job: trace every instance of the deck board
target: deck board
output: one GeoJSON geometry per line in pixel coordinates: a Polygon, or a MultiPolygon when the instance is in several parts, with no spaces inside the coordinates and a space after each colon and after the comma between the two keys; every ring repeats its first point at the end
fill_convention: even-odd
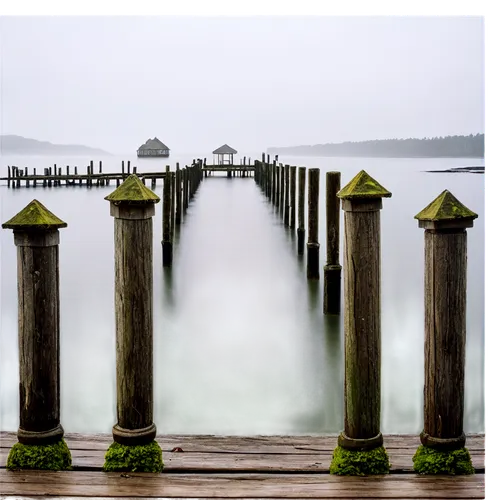
{"type": "Polygon", "coordinates": [[[5,464],[10,447],[17,441],[15,433],[0,432],[0,496],[40,500],[44,496],[74,497],[138,498],[148,497],[163,498],[193,497],[198,498],[391,498],[485,498],[484,451],[485,435],[468,435],[466,445],[471,454],[476,475],[464,477],[426,477],[412,473],[412,457],[420,442],[418,436],[398,435],[384,435],[384,441],[391,463],[391,474],[384,476],[357,478],[331,476],[328,472],[332,451],[336,444],[336,436],[212,436],[180,435],[158,436],[157,440],[162,448],[165,467],[163,474],[115,473],[103,473],[104,452],[112,442],[111,434],[90,435],[66,434],[65,439],[72,453],[74,470],[66,472],[26,471],[6,471],[5,464]],[[178,447],[184,451],[171,451],[178,447]]]}

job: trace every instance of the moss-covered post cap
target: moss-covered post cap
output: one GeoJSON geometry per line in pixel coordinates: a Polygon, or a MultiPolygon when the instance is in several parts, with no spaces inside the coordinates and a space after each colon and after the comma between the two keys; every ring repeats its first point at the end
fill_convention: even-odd
{"type": "Polygon", "coordinates": [[[18,231],[49,231],[61,228],[67,227],[67,223],[63,221],[51,212],[41,203],[35,199],[22,210],[8,221],[2,224],[2,228],[7,229],[12,229],[18,231]]]}
{"type": "Polygon", "coordinates": [[[419,223],[419,227],[427,229],[448,229],[473,227],[473,220],[479,216],[464,205],[448,190],[444,190],[441,194],[415,216],[419,223]]]}
{"type": "Polygon", "coordinates": [[[342,189],[337,193],[337,197],[342,200],[342,208],[346,211],[365,211],[380,210],[382,207],[382,197],[391,197],[392,193],[390,192],[363,170],[362,170],[342,189]]]}
{"type": "Polygon", "coordinates": [[[104,198],[110,202],[111,215],[118,218],[135,219],[139,219],[151,217],[154,213],[154,204],[158,203],[160,199],[156,194],[144,185],[137,175],[132,174],[114,191],[104,198]]]}

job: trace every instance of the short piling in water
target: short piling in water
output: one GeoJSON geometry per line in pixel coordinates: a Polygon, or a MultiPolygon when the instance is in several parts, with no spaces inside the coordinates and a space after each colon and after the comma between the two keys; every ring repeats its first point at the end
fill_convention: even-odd
{"type": "Polygon", "coordinates": [[[298,167],[298,184],[299,182],[298,191],[298,220],[297,237],[298,241],[297,245],[298,255],[304,255],[305,235],[305,195],[306,173],[306,167],[298,167]]]}
{"type": "Polygon", "coordinates": [[[383,437],[380,431],[381,348],[380,285],[380,211],[382,207],[382,197],[390,197],[391,193],[362,170],[336,195],[342,200],[345,222],[344,274],[344,355],[345,359],[344,392],[344,431],[338,436],[338,445],[334,452],[330,470],[332,474],[347,475],[389,474],[389,460],[383,444],[383,437]]]}
{"type": "Polygon", "coordinates": [[[109,201],[115,227],[115,298],[117,410],[118,423],[112,428],[114,443],[110,446],[105,456],[104,471],[162,472],[163,467],[162,452],[155,440],[156,427],[153,421],[153,324],[152,305],[153,261],[152,256],[154,204],[159,201],[159,197],[144,185],[134,173],[118,188],[104,199],[109,201]]]}
{"type": "Polygon", "coordinates": [[[60,346],[59,259],[59,229],[68,226],[38,201],[34,200],[1,227],[14,230],[14,242],[17,247],[18,285],[18,325],[20,376],[19,382],[20,410],[20,425],[17,433],[18,441],[10,451],[7,463],[7,469],[39,469],[62,470],[71,468],[71,454],[63,438],[64,432],[60,422],[60,346]]]}
{"type": "Polygon", "coordinates": [[[171,178],[170,175],[169,168],[167,165],[163,185],[162,214],[162,260],[163,266],[169,267],[172,263],[172,245],[170,225],[171,221],[171,189],[170,182],[171,178]]]}
{"type": "Polygon", "coordinates": [[[285,184],[284,207],[284,223],[287,228],[290,224],[290,166],[285,164],[285,184]]]}
{"type": "Polygon", "coordinates": [[[319,279],[319,253],[320,245],[318,241],[319,198],[320,168],[310,168],[308,172],[308,231],[307,254],[307,279],[319,279]]]}
{"type": "Polygon", "coordinates": [[[295,230],[296,224],[296,174],[297,166],[290,166],[290,225],[291,230],[295,230]]]}
{"type": "Polygon", "coordinates": [[[276,205],[276,201],[277,183],[277,170],[276,161],[273,161],[272,168],[272,186],[271,201],[273,205],[276,205]]]}
{"type": "Polygon", "coordinates": [[[424,427],[420,437],[421,444],[413,459],[415,472],[425,474],[470,474],[474,473],[469,452],[465,447],[466,439],[463,429],[466,331],[467,228],[471,228],[477,215],[455,198],[451,192],[446,190],[414,217],[419,221],[419,227],[425,229],[425,257],[424,302],[425,312],[424,427]]]}
{"type": "Polygon", "coordinates": [[[339,233],[340,221],[340,200],[336,195],[340,190],[341,172],[326,172],[326,245],[327,249],[326,258],[326,264],[324,267],[324,285],[323,308],[324,314],[340,314],[341,302],[341,266],[339,260],[339,247],[340,237],[339,233]]]}
{"type": "Polygon", "coordinates": [[[177,172],[170,172],[170,192],[171,190],[170,198],[171,202],[170,215],[170,222],[171,240],[173,244],[173,241],[175,224],[176,210],[176,191],[177,193],[176,184],[176,178],[177,172]]]}

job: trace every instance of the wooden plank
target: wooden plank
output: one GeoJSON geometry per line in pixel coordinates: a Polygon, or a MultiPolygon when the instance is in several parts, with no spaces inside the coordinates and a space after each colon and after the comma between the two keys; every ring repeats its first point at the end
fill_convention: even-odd
{"type": "MultiPolygon", "coordinates": [[[[223,471],[228,472],[321,472],[325,473],[329,471],[331,459],[331,453],[301,454],[265,454],[223,453],[175,452],[163,451],[164,471],[195,472],[223,471]]],[[[87,469],[98,469],[103,467],[105,450],[71,450],[74,470],[87,469]]],[[[413,467],[412,459],[414,452],[408,451],[388,450],[391,467],[391,472],[413,472],[413,467]]],[[[485,457],[483,452],[470,452],[473,466],[477,472],[483,472],[485,468],[485,457]]],[[[9,450],[3,447],[0,451],[0,466],[5,468],[9,450]]]]}
{"type": "Polygon", "coordinates": [[[449,477],[431,477],[412,475],[396,475],[365,477],[339,477],[326,474],[300,474],[294,475],[272,474],[237,474],[227,475],[171,474],[79,472],[50,472],[28,471],[13,472],[0,469],[0,491],[5,495],[56,495],[89,497],[96,496],[177,497],[279,498],[295,497],[342,498],[484,498],[485,490],[485,480],[484,475],[449,477]]]}
{"type": "MultiPolygon", "coordinates": [[[[203,435],[160,435],[155,438],[163,450],[170,450],[176,447],[180,447],[185,451],[194,452],[233,453],[303,453],[320,452],[331,453],[337,444],[337,435],[330,435],[274,436],[225,436],[203,435]]],[[[89,449],[106,450],[112,442],[112,434],[85,434],[65,433],[65,439],[70,449],[89,449]]],[[[420,444],[420,438],[416,435],[384,435],[384,446],[388,449],[399,448],[415,450],[420,444]]],[[[466,447],[471,451],[484,451],[485,445],[485,434],[471,434],[467,436],[466,447]]],[[[12,447],[17,441],[16,432],[0,432],[0,447],[12,447]]]]}

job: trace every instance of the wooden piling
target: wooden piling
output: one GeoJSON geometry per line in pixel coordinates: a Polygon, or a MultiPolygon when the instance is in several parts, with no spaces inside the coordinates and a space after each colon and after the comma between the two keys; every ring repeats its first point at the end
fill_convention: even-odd
{"type": "Polygon", "coordinates": [[[162,233],[162,258],[163,266],[171,266],[172,262],[172,245],[170,223],[171,225],[171,216],[170,212],[171,208],[171,188],[170,183],[171,179],[169,169],[167,165],[163,186],[162,215],[163,230],[162,233]]]}
{"type": "Polygon", "coordinates": [[[419,222],[419,227],[425,228],[425,299],[424,304],[425,312],[424,428],[419,438],[424,446],[440,451],[456,450],[464,447],[466,439],[463,431],[466,328],[467,239],[466,228],[471,228],[477,215],[466,207],[446,189],[415,217],[419,222]]]}
{"type": "Polygon", "coordinates": [[[297,234],[298,240],[297,247],[299,256],[304,254],[305,236],[305,195],[306,173],[306,167],[299,167],[298,170],[299,191],[298,200],[298,223],[297,234]]]}
{"type": "Polygon", "coordinates": [[[59,229],[68,225],[50,212],[38,200],[33,200],[20,212],[2,225],[3,229],[14,229],[14,242],[17,247],[18,285],[18,323],[20,376],[19,383],[19,395],[20,423],[17,435],[19,442],[26,445],[46,445],[56,443],[63,439],[64,432],[60,422],[60,357],[59,250],[59,229]]]}
{"type": "Polygon", "coordinates": [[[319,279],[319,251],[320,245],[318,241],[318,229],[319,207],[319,192],[320,168],[310,168],[308,172],[308,231],[307,254],[307,279],[319,279]]]}
{"type": "Polygon", "coordinates": [[[290,166],[290,225],[291,230],[295,230],[296,224],[296,174],[297,166],[290,166]]]}
{"type": "Polygon", "coordinates": [[[184,215],[187,209],[188,198],[187,183],[187,169],[186,167],[182,169],[182,208],[184,215]]]}
{"type": "Polygon", "coordinates": [[[113,428],[113,438],[115,442],[127,445],[144,445],[152,442],[156,435],[156,427],[153,421],[153,326],[152,303],[153,264],[152,253],[154,204],[160,200],[156,194],[143,185],[137,175],[131,175],[121,186],[105,198],[110,202],[111,214],[114,218],[115,232],[115,301],[117,410],[118,422],[113,428]]]}
{"type": "Polygon", "coordinates": [[[326,264],[324,267],[324,283],[323,310],[324,314],[340,314],[341,302],[341,266],[339,260],[339,244],[340,238],[339,234],[340,218],[340,199],[336,196],[340,190],[341,176],[341,172],[326,172],[326,245],[327,249],[326,256],[326,264]]]}
{"type": "Polygon", "coordinates": [[[391,193],[384,188],[365,172],[362,171],[336,195],[342,200],[345,221],[344,270],[344,345],[345,355],[344,430],[338,438],[338,444],[345,449],[356,451],[372,449],[383,445],[383,438],[380,432],[381,331],[380,304],[380,210],[382,206],[382,197],[390,197],[391,193]]]}
{"type": "Polygon", "coordinates": [[[283,220],[284,208],[284,194],[285,186],[284,171],[284,167],[280,162],[279,166],[280,174],[280,193],[279,208],[279,212],[282,220],[283,220]]]}
{"type": "Polygon", "coordinates": [[[290,166],[285,164],[285,184],[284,207],[284,223],[287,228],[290,224],[290,166]]]}
{"type": "Polygon", "coordinates": [[[181,177],[181,173],[179,163],[177,163],[176,166],[176,218],[175,222],[178,226],[181,222],[182,204],[182,194],[181,177]]]}
{"type": "Polygon", "coordinates": [[[128,160],[127,163],[127,174],[130,175],[130,169],[131,163],[130,165],[130,160],[128,160]]]}
{"type": "Polygon", "coordinates": [[[170,211],[170,218],[171,218],[170,222],[171,240],[173,244],[174,231],[176,212],[175,208],[176,206],[176,194],[177,190],[176,185],[176,172],[170,172],[170,188],[171,192],[170,197],[171,206],[170,211]]]}

